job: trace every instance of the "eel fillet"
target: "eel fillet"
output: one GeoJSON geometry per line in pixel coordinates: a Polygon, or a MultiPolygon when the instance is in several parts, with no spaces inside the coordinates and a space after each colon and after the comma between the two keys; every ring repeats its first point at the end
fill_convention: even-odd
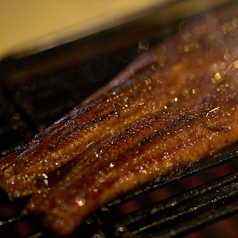
{"type": "Polygon", "coordinates": [[[88,215],[100,206],[121,195],[160,176],[199,160],[237,141],[238,135],[238,6],[232,6],[186,27],[178,35],[174,36],[143,54],[109,83],[47,129],[18,151],[5,157],[0,160],[0,187],[13,199],[24,196],[31,195],[27,208],[30,212],[42,214],[46,226],[60,234],[64,235],[73,232],[88,215]]]}

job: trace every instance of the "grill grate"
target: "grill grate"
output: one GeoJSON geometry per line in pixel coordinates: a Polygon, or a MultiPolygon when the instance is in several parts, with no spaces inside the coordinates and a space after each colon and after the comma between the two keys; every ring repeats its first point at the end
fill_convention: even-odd
{"type": "MultiPolygon", "coordinates": [[[[135,22],[129,26],[127,25],[89,37],[82,39],[42,52],[21,56],[17,55],[0,62],[0,150],[1,156],[11,152],[30,139],[35,134],[41,131],[99,87],[103,85],[144,50],[139,49],[137,43],[141,36],[147,35],[150,45],[179,29],[180,19],[169,23],[169,31],[167,25],[155,24],[153,14],[151,28],[141,29],[141,21],[135,22]],[[117,39],[125,30],[134,29],[127,38],[131,41],[121,43],[122,45],[110,50],[105,49],[101,50],[108,53],[101,55],[93,55],[90,51],[90,59],[81,57],[80,52],[90,50],[93,46],[98,48],[98,42],[102,42],[106,39],[117,39]],[[63,65],[61,55],[67,58],[63,65]],[[49,62],[61,62],[58,66],[49,62]]],[[[127,194],[107,204],[91,215],[77,231],[71,237],[92,237],[96,238],[111,237],[172,237],[184,235],[223,218],[229,217],[238,212],[238,174],[237,170],[238,144],[236,144],[200,162],[175,171],[127,194]]],[[[28,198],[10,202],[4,193],[0,191],[0,235],[7,237],[43,238],[52,237],[40,222],[38,218],[28,214],[23,210],[28,198]]]]}
{"type": "MultiPolygon", "coordinates": [[[[123,237],[174,237],[188,233],[216,221],[232,215],[238,212],[238,172],[234,172],[232,168],[236,168],[237,164],[237,153],[238,145],[234,145],[232,148],[235,153],[232,153],[230,148],[210,158],[198,163],[179,170],[132,192],[106,205],[96,212],[96,216],[100,219],[100,226],[94,216],[88,218],[83,226],[77,232],[85,234],[85,237],[123,237]],[[169,184],[174,185],[185,183],[198,176],[205,177],[207,173],[208,175],[214,174],[210,181],[179,193],[157,202],[125,215],[115,213],[115,209],[120,209],[119,205],[123,204],[127,201],[135,201],[140,195],[152,197],[151,192],[155,191],[161,193],[158,189],[168,188],[169,184]],[[226,166],[230,166],[225,175],[220,177],[220,170],[224,170],[226,166]],[[218,173],[219,178],[215,179],[217,166],[220,166],[218,173]]],[[[7,230],[7,227],[26,220],[31,220],[33,217],[23,211],[0,220],[0,226],[7,230]]],[[[38,231],[31,235],[26,237],[48,237],[48,232],[44,230],[43,226],[40,226],[38,231]]],[[[9,202],[7,197],[2,193],[0,199],[1,204],[9,202]]],[[[21,209],[24,203],[24,202],[19,205],[21,209]]]]}
{"type": "Polygon", "coordinates": [[[238,179],[238,173],[234,173],[230,175],[195,188],[179,195],[168,199],[152,206],[129,215],[124,219],[116,224],[117,230],[116,228],[117,233],[129,231],[132,237],[139,234],[143,237],[155,237],[155,235],[159,237],[173,237],[185,233],[217,219],[230,215],[238,211],[237,193],[238,179]]]}

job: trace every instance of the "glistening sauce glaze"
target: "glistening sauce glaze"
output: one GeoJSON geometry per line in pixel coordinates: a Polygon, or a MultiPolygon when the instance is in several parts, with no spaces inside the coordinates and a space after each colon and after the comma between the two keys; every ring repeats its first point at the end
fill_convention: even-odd
{"type": "Polygon", "coordinates": [[[60,120],[55,123],[21,150],[1,160],[0,185],[12,199],[31,194],[28,210],[43,214],[45,223],[49,228],[61,234],[67,234],[71,232],[82,222],[85,217],[103,204],[132,189],[176,169],[198,160],[238,140],[238,8],[234,7],[217,13],[209,18],[193,24],[175,36],[142,55],[110,83],[92,96],[60,120]],[[67,166],[67,172],[60,174],[64,170],[63,166],[67,166]],[[53,176],[59,177],[54,181],[53,176]]]}

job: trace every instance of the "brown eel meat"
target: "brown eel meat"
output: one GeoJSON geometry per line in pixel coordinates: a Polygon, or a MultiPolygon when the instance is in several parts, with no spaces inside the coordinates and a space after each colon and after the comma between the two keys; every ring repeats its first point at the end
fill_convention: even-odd
{"type": "Polygon", "coordinates": [[[41,214],[47,227],[62,235],[72,233],[88,215],[102,205],[119,196],[158,177],[197,161],[223,148],[232,144],[238,140],[238,7],[232,7],[212,14],[211,16],[185,27],[180,33],[161,43],[145,53],[137,59],[107,85],[94,94],[19,150],[5,157],[0,160],[0,186],[12,200],[24,196],[31,196],[27,208],[29,212],[41,214]]]}

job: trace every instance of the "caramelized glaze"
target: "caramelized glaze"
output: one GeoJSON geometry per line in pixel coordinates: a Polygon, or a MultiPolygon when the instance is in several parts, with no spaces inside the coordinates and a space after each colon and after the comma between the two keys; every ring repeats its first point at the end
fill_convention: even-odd
{"type": "Polygon", "coordinates": [[[0,186],[12,199],[23,196],[32,195],[27,209],[32,212],[42,214],[46,225],[60,234],[67,234],[71,232],[93,211],[116,197],[169,172],[199,160],[237,141],[238,137],[238,16],[237,6],[222,11],[189,26],[184,29],[177,35],[153,48],[140,57],[107,85],[94,94],[77,107],[36,137],[19,151],[2,159],[0,163],[0,186]]]}

